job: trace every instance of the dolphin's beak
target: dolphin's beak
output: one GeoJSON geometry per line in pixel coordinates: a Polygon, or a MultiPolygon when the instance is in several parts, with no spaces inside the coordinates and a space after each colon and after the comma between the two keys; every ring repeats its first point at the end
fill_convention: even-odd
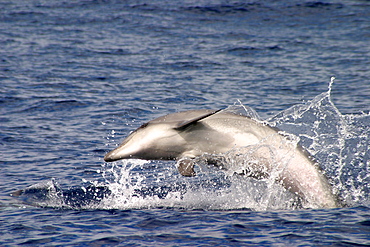
{"type": "Polygon", "coordinates": [[[104,157],[104,161],[109,162],[111,162],[123,159],[129,159],[136,158],[133,156],[137,156],[135,154],[137,153],[138,149],[136,145],[132,145],[131,141],[130,143],[131,138],[129,137],[128,137],[116,148],[113,150],[107,153],[104,157]]]}
{"type": "Polygon", "coordinates": [[[111,162],[123,159],[128,159],[132,157],[132,154],[127,153],[125,147],[120,146],[120,147],[117,148],[111,151],[104,156],[104,161],[109,162],[111,162]]]}
{"type": "Polygon", "coordinates": [[[120,159],[117,155],[116,156],[114,151],[116,150],[113,150],[111,151],[104,156],[104,161],[107,162],[112,162],[120,159]]]}

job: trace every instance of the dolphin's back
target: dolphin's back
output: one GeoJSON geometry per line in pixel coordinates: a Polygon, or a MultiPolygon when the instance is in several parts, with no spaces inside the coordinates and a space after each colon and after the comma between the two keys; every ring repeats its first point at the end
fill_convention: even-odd
{"type": "Polygon", "coordinates": [[[174,113],[159,117],[155,119],[148,122],[147,124],[164,124],[168,125],[168,127],[176,129],[176,128],[180,128],[187,124],[196,122],[211,115],[212,115],[218,111],[214,110],[206,109],[203,109],[199,110],[192,110],[174,113]]]}

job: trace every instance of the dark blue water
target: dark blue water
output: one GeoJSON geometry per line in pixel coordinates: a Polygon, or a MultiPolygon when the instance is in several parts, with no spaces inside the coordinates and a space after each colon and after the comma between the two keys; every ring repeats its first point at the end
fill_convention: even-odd
{"type": "Polygon", "coordinates": [[[365,1],[151,1],[0,1],[0,159],[1,163],[0,188],[0,246],[55,246],[316,246],[324,245],[345,246],[370,246],[370,113],[370,3],[365,1]],[[109,164],[103,162],[104,154],[115,147],[131,131],[155,117],[182,110],[207,108],[218,109],[241,103],[256,110],[260,117],[299,138],[301,143],[319,162],[335,192],[345,206],[337,209],[298,208],[291,203],[291,195],[278,186],[265,181],[232,176],[216,169],[200,167],[196,178],[184,178],[179,175],[173,162],[131,160],[109,164]],[[333,75],[336,79],[329,89],[329,82],[333,75]]]}

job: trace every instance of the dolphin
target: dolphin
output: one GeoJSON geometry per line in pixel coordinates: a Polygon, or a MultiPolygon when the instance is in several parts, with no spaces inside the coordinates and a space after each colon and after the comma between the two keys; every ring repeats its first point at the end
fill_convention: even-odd
{"type": "Polygon", "coordinates": [[[238,173],[259,179],[272,177],[287,190],[297,195],[311,207],[324,208],[330,208],[339,207],[336,197],[333,193],[330,185],[317,164],[299,145],[278,129],[256,119],[224,110],[215,110],[204,109],[179,112],[157,118],[146,123],[134,131],[115,149],[107,153],[103,159],[107,162],[116,161],[122,159],[169,160],[177,160],[178,170],[182,176],[195,176],[194,166],[200,159],[204,159],[210,164],[227,169],[238,169],[239,164],[241,169],[238,173]],[[229,160],[224,158],[229,156],[229,160]]]}

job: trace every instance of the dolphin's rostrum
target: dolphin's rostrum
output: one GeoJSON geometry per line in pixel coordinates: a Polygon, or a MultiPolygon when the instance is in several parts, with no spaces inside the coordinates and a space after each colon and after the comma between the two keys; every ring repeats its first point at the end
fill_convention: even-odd
{"type": "MultiPolygon", "coordinates": [[[[171,114],[157,118],[143,125],[129,135],[120,146],[105,155],[104,160],[110,162],[122,159],[169,160],[177,160],[179,172],[185,176],[195,176],[194,167],[197,158],[202,157],[208,160],[212,164],[218,165],[219,157],[226,153],[230,156],[248,158],[243,162],[243,174],[257,178],[265,178],[269,176],[275,176],[277,182],[281,183],[286,189],[299,196],[313,207],[323,208],[330,208],[339,206],[327,180],[313,160],[304,152],[302,148],[282,134],[278,130],[252,118],[222,110],[218,111],[212,110],[191,110],[171,114]]],[[[222,167],[228,168],[226,163],[222,167]]]]}

